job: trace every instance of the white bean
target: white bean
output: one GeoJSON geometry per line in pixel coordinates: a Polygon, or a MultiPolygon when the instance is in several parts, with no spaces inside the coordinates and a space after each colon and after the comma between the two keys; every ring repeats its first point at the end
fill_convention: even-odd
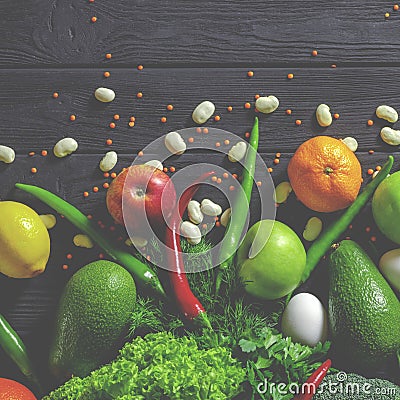
{"type": "Polygon", "coordinates": [[[395,130],[389,127],[385,127],[381,129],[380,135],[383,141],[388,144],[391,145],[395,146],[400,145],[400,130],[395,130]]]}
{"type": "Polygon", "coordinates": [[[203,199],[201,203],[201,210],[203,214],[210,216],[215,216],[213,217],[220,215],[222,212],[222,207],[208,199],[203,199]]]}
{"type": "Polygon", "coordinates": [[[114,151],[110,151],[105,154],[105,155],[100,162],[99,167],[102,172],[107,172],[113,169],[117,163],[118,159],[118,154],[114,151]]]}
{"type": "Polygon", "coordinates": [[[232,147],[229,151],[228,153],[228,157],[229,161],[233,162],[237,162],[243,159],[246,153],[247,147],[247,143],[243,141],[239,142],[233,146],[232,147]]]}
{"type": "Polygon", "coordinates": [[[15,159],[15,152],[11,147],[0,145],[0,161],[8,164],[13,162],[15,159]]]}
{"type": "Polygon", "coordinates": [[[199,202],[195,200],[191,200],[188,205],[188,216],[191,222],[197,225],[201,223],[202,222],[204,217],[202,212],[201,211],[200,204],[199,202]]]}
{"type": "Polygon", "coordinates": [[[56,224],[57,221],[55,216],[52,214],[47,214],[43,215],[40,215],[40,217],[45,226],[48,230],[53,228],[56,224]]]}
{"type": "Polygon", "coordinates": [[[292,191],[292,187],[288,181],[282,181],[275,189],[275,199],[276,203],[280,204],[286,202],[287,199],[292,191]]]}
{"type": "Polygon", "coordinates": [[[203,124],[212,116],[215,111],[215,106],[212,102],[208,101],[203,101],[203,102],[197,105],[192,114],[192,118],[195,123],[199,124],[203,124]]]}
{"type": "Polygon", "coordinates": [[[144,164],[151,166],[160,170],[163,170],[163,165],[161,161],[157,160],[151,160],[149,161],[148,161],[144,164]]]}
{"type": "Polygon", "coordinates": [[[65,157],[66,156],[76,151],[78,147],[78,144],[75,139],[71,138],[64,138],[57,142],[53,150],[55,156],[59,158],[65,157]]]}
{"type": "Polygon", "coordinates": [[[385,105],[382,105],[377,107],[376,112],[377,117],[385,120],[391,123],[395,123],[398,119],[398,115],[397,111],[393,108],[389,106],[385,105]]]}
{"type": "Polygon", "coordinates": [[[325,104],[321,104],[317,107],[316,112],[316,116],[318,124],[322,127],[327,127],[331,125],[332,123],[332,117],[329,106],[325,104]]]}
{"type": "Polygon", "coordinates": [[[105,103],[112,102],[115,98],[115,93],[112,89],[101,87],[99,87],[95,92],[94,94],[96,99],[101,102],[105,103]]]}
{"type": "Polygon", "coordinates": [[[231,208],[227,208],[222,214],[220,218],[220,222],[222,226],[227,227],[228,224],[230,220],[231,214],[231,208]]]}
{"type": "Polygon", "coordinates": [[[342,138],[342,142],[353,152],[355,152],[356,151],[358,147],[358,143],[356,139],[352,137],[347,137],[343,139],[342,138]]]}
{"type": "Polygon", "coordinates": [[[168,150],[173,154],[179,155],[184,153],[186,149],[186,144],[181,136],[178,132],[174,131],[169,133],[165,136],[165,145],[168,150]]]}
{"type": "Polygon", "coordinates": [[[188,221],[184,221],[181,225],[181,233],[187,240],[190,244],[195,245],[201,242],[201,232],[198,226],[188,221]]]}
{"type": "Polygon", "coordinates": [[[89,236],[82,234],[78,234],[74,236],[73,241],[74,245],[78,247],[91,249],[92,247],[93,249],[94,245],[92,241],[89,236]]]}
{"type": "Polygon", "coordinates": [[[303,232],[303,238],[308,241],[313,241],[317,239],[317,238],[320,234],[322,230],[322,220],[317,217],[311,217],[308,221],[303,232]]]}
{"type": "Polygon", "coordinates": [[[279,102],[278,98],[272,95],[268,96],[262,97],[260,97],[256,100],[255,105],[257,110],[263,113],[268,114],[274,112],[279,106],[279,102]]]}
{"type": "Polygon", "coordinates": [[[137,248],[143,248],[148,244],[148,240],[144,238],[137,236],[133,236],[131,237],[125,241],[125,244],[128,246],[134,246],[137,248]]]}

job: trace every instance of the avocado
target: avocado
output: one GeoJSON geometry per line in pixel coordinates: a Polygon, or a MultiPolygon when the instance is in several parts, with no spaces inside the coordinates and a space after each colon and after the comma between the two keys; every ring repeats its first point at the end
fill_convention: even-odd
{"type": "Polygon", "coordinates": [[[114,355],[118,341],[124,332],[136,302],[136,287],[133,278],[123,267],[110,261],[100,260],[91,263],[83,267],[74,274],[66,285],[61,297],[56,318],[56,328],[54,338],[50,351],[50,370],[58,379],[63,380],[72,376],[84,377],[114,355]]]}
{"type": "Polygon", "coordinates": [[[334,347],[339,354],[347,354],[347,359],[352,359],[356,365],[371,364],[378,365],[386,361],[388,357],[395,354],[400,348],[400,302],[387,282],[369,257],[358,244],[350,240],[343,240],[329,257],[329,274],[330,278],[329,299],[329,320],[332,333],[334,347]]]}

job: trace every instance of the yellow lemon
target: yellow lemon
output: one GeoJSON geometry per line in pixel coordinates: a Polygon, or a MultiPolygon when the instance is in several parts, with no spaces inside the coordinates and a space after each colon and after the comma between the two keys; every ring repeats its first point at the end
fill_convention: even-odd
{"type": "Polygon", "coordinates": [[[31,278],[40,274],[44,271],[50,254],[50,240],[48,232],[45,226],[37,213],[29,207],[21,203],[10,201],[0,201],[0,272],[12,278],[31,278]]]}

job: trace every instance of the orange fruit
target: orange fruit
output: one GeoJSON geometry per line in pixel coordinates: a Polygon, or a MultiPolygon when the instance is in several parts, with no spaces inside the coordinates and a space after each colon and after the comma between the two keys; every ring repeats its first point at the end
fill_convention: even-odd
{"type": "Polygon", "coordinates": [[[0,400],[37,400],[33,393],[27,388],[21,384],[15,381],[8,379],[0,378],[0,400]]]}
{"type": "Polygon", "coordinates": [[[346,208],[356,199],[361,185],[362,179],[361,166],[355,154],[340,140],[326,136],[317,136],[303,143],[297,150],[290,161],[288,167],[288,174],[291,185],[297,197],[304,205],[313,210],[319,212],[332,212],[346,208]]]}

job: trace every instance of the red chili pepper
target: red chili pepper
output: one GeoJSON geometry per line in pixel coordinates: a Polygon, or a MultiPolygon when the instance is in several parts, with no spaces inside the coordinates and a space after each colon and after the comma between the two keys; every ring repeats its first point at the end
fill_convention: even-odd
{"type": "Polygon", "coordinates": [[[178,304],[185,317],[192,321],[197,322],[204,327],[211,328],[206,312],[200,301],[196,297],[191,290],[185,271],[180,242],[180,236],[179,231],[182,215],[192,197],[193,197],[202,182],[215,172],[208,172],[199,177],[189,188],[184,191],[180,198],[178,207],[171,217],[170,222],[170,226],[167,226],[166,233],[166,245],[173,250],[167,252],[168,265],[174,268],[169,273],[171,284],[178,304]]]}
{"type": "Polygon", "coordinates": [[[311,400],[316,392],[323,379],[326,375],[328,371],[331,366],[331,361],[332,360],[328,359],[307,379],[306,384],[302,386],[302,392],[306,389],[308,390],[308,393],[300,393],[293,398],[293,400],[311,400]]]}

